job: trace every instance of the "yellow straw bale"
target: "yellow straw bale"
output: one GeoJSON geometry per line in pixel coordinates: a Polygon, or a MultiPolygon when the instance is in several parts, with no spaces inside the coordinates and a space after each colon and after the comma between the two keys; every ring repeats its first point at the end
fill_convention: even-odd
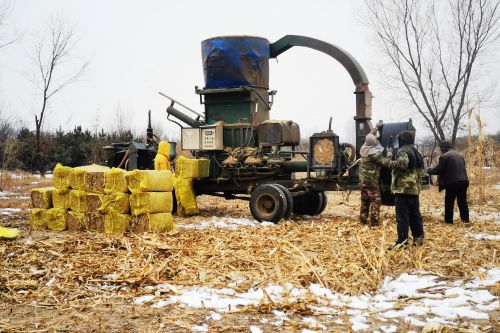
{"type": "Polygon", "coordinates": [[[81,212],[86,212],[88,211],[86,198],[87,194],[85,191],[76,190],[72,190],[69,194],[69,207],[72,211],[81,212]]]}
{"type": "Polygon", "coordinates": [[[46,214],[47,218],[47,228],[54,231],[61,231],[66,230],[66,210],[64,209],[53,208],[49,209],[48,209],[46,214]]]}
{"type": "Polygon", "coordinates": [[[86,191],[91,192],[104,193],[104,174],[110,170],[109,167],[97,165],[94,164],[86,167],[84,176],[85,188],[86,191]]]}
{"type": "Polygon", "coordinates": [[[54,169],[53,172],[53,176],[54,186],[58,189],[66,189],[70,187],[70,176],[72,172],[72,168],[71,167],[63,166],[62,164],[58,163],[54,169]]]}
{"type": "Polygon", "coordinates": [[[103,197],[102,204],[99,208],[99,212],[102,213],[114,212],[117,213],[126,214],[130,213],[129,194],[121,192],[114,192],[103,197]]]}
{"type": "Polygon", "coordinates": [[[173,189],[173,181],[174,181],[172,172],[168,170],[139,170],[137,169],[132,171],[126,175],[129,190],[133,193],[144,192],[171,192],[173,189]]]}
{"type": "Polygon", "coordinates": [[[187,158],[183,156],[179,156],[175,163],[176,167],[176,174],[181,176],[183,178],[204,178],[209,176],[210,160],[206,159],[195,159],[187,158]]]}
{"type": "Polygon", "coordinates": [[[126,176],[128,173],[127,171],[119,168],[113,168],[109,171],[105,172],[104,177],[104,193],[109,194],[115,192],[128,192],[128,186],[126,176]]]}
{"type": "Polygon", "coordinates": [[[69,190],[65,193],[61,193],[57,190],[52,192],[52,200],[53,208],[65,209],[68,210],[69,208],[69,190]]]}
{"type": "Polygon", "coordinates": [[[138,233],[151,232],[160,232],[171,231],[175,229],[175,225],[173,221],[171,213],[158,213],[154,214],[144,214],[137,216],[132,217],[129,229],[131,232],[138,233]]]}
{"type": "Polygon", "coordinates": [[[184,178],[176,174],[175,181],[175,192],[177,204],[177,212],[180,216],[193,215],[199,213],[195,195],[192,184],[192,179],[188,178],[184,178]]]}
{"type": "Polygon", "coordinates": [[[88,221],[85,213],[81,213],[72,211],[68,211],[67,214],[67,230],[78,231],[88,230],[88,221]]]}
{"type": "Polygon", "coordinates": [[[133,215],[139,215],[149,213],[171,213],[173,204],[173,197],[171,192],[139,192],[130,195],[130,203],[131,211],[133,215]]]}
{"type": "Polygon", "coordinates": [[[103,232],[104,230],[104,217],[102,214],[96,213],[85,213],[85,215],[87,220],[88,230],[92,231],[103,232]]]}
{"type": "Polygon", "coordinates": [[[103,204],[105,195],[104,194],[96,193],[87,193],[86,196],[86,200],[87,212],[90,212],[97,213],[99,209],[102,205],[103,204]]]}
{"type": "Polygon", "coordinates": [[[54,187],[46,187],[42,188],[35,188],[31,190],[30,195],[33,209],[34,208],[40,208],[47,209],[52,208],[52,194],[54,190],[54,187]]]}
{"type": "Polygon", "coordinates": [[[72,189],[83,190],[81,191],[86,190],[85,175],[88,172],[98,172],[102,171],[103,168],[109,169],[109,168],[101,166],[94,164],[91,165],[81,166],[73,168],[71,173],[70,176],[70,185],[72,189]]]}
{"type": "Polygon", "coordinates": [[[36,208],[32,208],[30,212],[30,228],[33,230],[42,230],[47,228],[47,218],[46,214],[47,210],[46,209],[36,208]]]}
{"type": "Polygon", "coordinates": [[[128,228],[130,220],[130,214],[121,214],[112,212],[104,215],[104,229],[105,233],[116,233],[123,234],[128,228]]]}

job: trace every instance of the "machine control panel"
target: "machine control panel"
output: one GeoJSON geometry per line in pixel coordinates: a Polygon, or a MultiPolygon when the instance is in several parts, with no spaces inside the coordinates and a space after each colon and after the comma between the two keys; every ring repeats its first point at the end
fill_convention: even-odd
{"type": "Polygon", "coordinates": [[[201,150],[223,150],[223,124],[214,124],[216,125],[202,126],[201,129],[201,150]]]}
{"type": "Polygon", "coordinates": [[[200,132],[201,132],[199,128],[182,128],[181,133],[181,149],[184,150],[199,150],[200,148],[200,132]]]}

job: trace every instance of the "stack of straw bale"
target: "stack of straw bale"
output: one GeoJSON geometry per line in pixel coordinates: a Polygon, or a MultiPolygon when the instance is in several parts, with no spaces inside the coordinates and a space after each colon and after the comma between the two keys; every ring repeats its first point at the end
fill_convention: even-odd
{"type": "Polygon", "coordinates": [[[172,230],[174,226],[171,214],[172,204],[173,175],[168,171],[146,171],[138,170],[131,172],[116,168],[111,169],[102,166],[94,165],[72,168],[58,164],[54,170],[54,187],[36,188],[31,191],[32,207],[30,218],[31,229],[72,230],[86,230],[110,233],[124,233],[128,230],[135,232],[158,232],[172,230]],[[131,224],[131,204],[133,217],[131,224]]]}
{"type": "Polygon", "coordinates": [[[130,227],[130,231],[135,233],[171,231],[175,228],[172,218],[174,177],[171,171],[167,170],[156,171],[152,170],[135,170],[126,175],[129,190],[131,191],[130,200],[130,204],[132,217],[130,227]]]}

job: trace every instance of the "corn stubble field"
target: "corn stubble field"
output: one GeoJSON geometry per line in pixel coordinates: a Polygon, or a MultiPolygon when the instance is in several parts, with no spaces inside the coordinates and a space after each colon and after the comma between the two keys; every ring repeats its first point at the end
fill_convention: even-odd
{"type": "Polygon", "coordinates": [[[471,225],[457,221],[452,226],[441,223],[445,196],[434,188],[421,193],[421,206],[426,234],[425,246],[387,251],[396,238],[394,207],[382,207],[383,226],[372,228],[358,224],[359,193],[331,192],[326,211],[319,217],[296,216],[277,225],[256,223],[250,215],[247,202],[202,196],[198,198],[201,215],[188,218],[175,217],[176,231],[169,233],[119,236],[84,232],[29,231],[29,189],[49,185],[51,181],[20,174],[5,175],[0,200],[0,225],[21,228],[21,237],[14,241],[0,240],[0,331],[53,332],[57,331],[222,332],[263,332],[286,331],[311,332],[395,331],[456,332],[492,332],[500,330],[498,298],[500,292],[498,255],[500,248],[500,188],[497,170],[487,170],[483,204],[477,201],[478,185],[471,187],[471,225]]]}

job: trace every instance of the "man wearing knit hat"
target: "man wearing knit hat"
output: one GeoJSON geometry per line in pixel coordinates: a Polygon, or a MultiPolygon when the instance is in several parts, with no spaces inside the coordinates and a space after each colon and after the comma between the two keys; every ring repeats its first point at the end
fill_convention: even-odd
{"type": "Polygon", "coordinates": [[[447,140],[443,140],[440,145],[441,155],[437,166],[428,170],[429,175],[439,175],[439,191],[446,190],[445,195],[445,222],[449,224],[453,223],[454,203],[456,199],[459,208],[461,220],[466,223],[469,222],[469,211],[467,201],[467,189],[469,185],[464,157],[454,149],[452,143],[447,140]]]}
{"type": "Polygon", "coordinates": [[[379,225],[379,220],[381,201],[381,197],[379,185],[380,179],[380,170],[382,166],[386,167],[391,163],[390,159],[386,158],[383,154],[384,149],[379,142],[376,136],[378,128],[374,127],[371,132],[365,137],[365,141],[360,150],[361,160],[360,158],[359,176],[361,195],[360,218],[360,223],[374,226],[379,225]],[[368,216],[370,216],[369,222],[368,220],[368,216]]]}

